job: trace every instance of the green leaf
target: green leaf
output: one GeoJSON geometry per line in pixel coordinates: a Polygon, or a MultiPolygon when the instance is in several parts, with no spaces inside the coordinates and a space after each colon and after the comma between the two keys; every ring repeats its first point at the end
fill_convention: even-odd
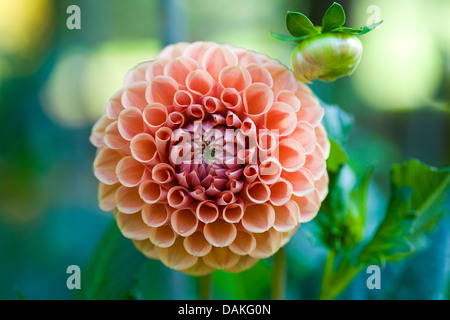
{"type": "Polygon", "coordinates": [[[348,159],[348,157],[341,144],[337,141],[333,139],[329,139],[330,143],[330,154],[326,162],[327,162],[327,170],[334,172],[337,172],[341,166],[343,164],[347,163],[348,159]]]}
{"type": "Polygon", "coordinates": [[[322,20],[322,33],[329,32],[333,29],[338,28],[336,27],[341,27],[345,24],[346,18],[344,10],[341,5],[335,2],[328,8],[322,20]]]}
{"type": "Polygon", "coordinates": [[[354,121],[354,117],[350,114],[346,112],[337,105],[330,105],[326,104],[322,101],[320,101],[321,106],[325,109],[325,114],[322,123],[324,126],[330,139],[332,139],[341,144],[341,145],[345,143],[347,139],[353,125],[354,121]]]}
{"type": "Polygon", "coordinates": [[[270,36],[278,40],[288,42],[299,42],[307,38],[308,36],[299,37],[295,37],[289,36],[284,35],[272,32],[269,32],[270,36]]]}
{"type": "Polygon", "coordinates": [[[428,166],[415,160],[411,160],[406,163],[393,166],[391,177],[391,197],[385,217],[381,223],[372,239],[362,252],[360,256],[361,263],[380,262],[400,259],[414,252],[416,243],[442,219],[449,211],[443,208],[445,204],[444,200],[449,197],[450,172],[448,168],[439,170],[428,166]]]}
{"type": "Polygon", "coordinates": [[[316,218],[323,229],[323,241],[329,248],[348,252],[356,246],[362,239],[367,205],[366,201],[371,178],[372,170],[369,170],[358,182],[355,174],[348,165],[342,166],[337,174],[331,173],[330,175],[329,194],[323,203],[321,209],[324,212],[316,218]]]}
{"type": "Polygon", "coordinates": [[[130,288],[136,284],[137,280],[135,276],[142,265],[148,259],[134,247],[133,243],[122,235],[115,222],[112,222],[111,226],[108,228],[88,264],[85,268],[82,268],[81,290],[77,290],[75,298],[79,299],[96,300],[104,300],[127,299],[132,298],[130,295],[130,288]]]}
{"type": "Polygon", "coordinates": [[[286,17],[286,26],[290,34],[295,37],[300,37],[317,34],[319,33],[312,23],[305,15],[298,12],[292,12],[288,11],[286,17]]]}

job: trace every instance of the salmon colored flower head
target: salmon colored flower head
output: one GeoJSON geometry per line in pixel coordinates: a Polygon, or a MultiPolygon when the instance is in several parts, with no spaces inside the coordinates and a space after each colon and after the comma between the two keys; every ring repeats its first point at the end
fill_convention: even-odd
{"type": "Polygon", "coordinates": [[[269,257],[288,241],[300,224],[314,219],[328,190],[326,163],[330,148],[326,133],[321,123],[324,112],[317,99],[306,85],[296,80],[292,72],[282,64],[263,55],[227,45],[208,42],[196,42],[191,44],[181,43],[165,47],[156,60],[139,64],[126,75],[123,89],[113,95],[106,106],[106,114],[94,125],[90,140],[98,149],[94,164],[94,175],[100,180],[99,191],[100,208],[106,211],[113,210],[118,226],[125,237],[132,239],[136,247],[149,258],[158,259],[171,268],[195,275],[205,275],[217,269],[236,272],[251,268],[259,259],[269,257]]]}

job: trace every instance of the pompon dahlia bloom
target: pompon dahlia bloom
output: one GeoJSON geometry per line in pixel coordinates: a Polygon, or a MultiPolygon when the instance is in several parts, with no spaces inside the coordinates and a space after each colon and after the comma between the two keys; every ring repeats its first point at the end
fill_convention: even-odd
{"type": "Polygon", "coordinates": [[[160,260],[169,267],[194,275],[205,275],[217,269],[236,272],[251,268],[259,259],[269,257],[288,241],[300,224],[314,219],[328,190],[326,163],[330,148],[326,132],[320,123],[324,113],[317,99],[306,85],[296,80],[292,72],[282,64],[263,55],[227,45],[208,42],[196,42],[191,44],[183,43],[168,46],[161,52],[156,60],[140,64],[126,75],[123,89],[112,96],[106,107],[106,114],[93,127],[91,141],[98,149],[94,164],[94,175],[100,180],[99,201],[101,209],[108,211],[113,210],[118,226],[125,237],[132,239],[136,247],[147,257],[160,260]]]}

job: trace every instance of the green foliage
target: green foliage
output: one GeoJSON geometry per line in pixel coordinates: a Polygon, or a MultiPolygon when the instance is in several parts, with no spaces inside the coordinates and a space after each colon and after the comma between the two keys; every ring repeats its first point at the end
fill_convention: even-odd
{"type": "Polygon", "coordinates": [[[371,25],[358,28],[353,28],[343,27],[346,21],[346,16],[343,7],[335,1],[327,10],[322,19],[322,26],[314,26],[312,22],[303,13],[288,11],[286,17],[286,28],[292,36],[287,36],[271,32],[270,35],[274,38],[281,41],[292,42],[299,43],[308,38],[313,37],[319,34],[330,33],[339,33],[353,35],[364,35],[377,27],[384,21],[381,21],[371,25]]]}
{"type": "Polygon", "coordinates": [[[360,256],[361,263],[380,262],[400,259],[414,252],[416,243],[429,231],[433,229],[436,225],[448,212],[443,206],[445,198],[449,196],[450,170],[446,169],[439,170],[428,166],[416,160],[410,160],[408,163],[394,165],[391,175],[391,197],[385,217],[369,244],[365,247],[360,256]]]}
{"type": "Polygon", "coordinates": [[[137,279],[135,276],[141,266],[147,259],[134,246],[130,240],[123,237],[115,222],[108,228],[87,266],[83,269],[81,283],[81,290],[77,290],[76,299],[102,300],[131,299],[130,288],[137,283],[137,279]]]}

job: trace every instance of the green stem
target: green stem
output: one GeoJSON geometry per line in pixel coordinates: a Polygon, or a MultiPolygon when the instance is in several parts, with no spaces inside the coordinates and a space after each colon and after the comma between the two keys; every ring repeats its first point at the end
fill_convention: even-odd
{"type": "Polygon", "coordinates": [[[198,277],[198,282],[199,296],[200,300],[211,300],[212,294],[211,296],[212,282],[212,276],[213,275],[209,274],[204,276],[198,277]]]}
{"type": "Polygon", "coordinates": [[[322,284],[321,292],[318,299],[323,300],[330,300],[334,299],[341,294],[350,283],[353,279],[361,270],[363,266],[356,266],[350,263],[350,262],[346,257],[342,260],[338,269],[335,273],[332,271],[336,254],[335,250],[331,250],[328,256],[325,266],[322,284]]]}
{"type": "Polygon", "coordinates": [[[280,248],[278,252],[275,255],[274,267],[273,272],[271,288],[271,300],[282,300],[285,298],[286,280],[286,256],[284,248],[280,248]]]}

